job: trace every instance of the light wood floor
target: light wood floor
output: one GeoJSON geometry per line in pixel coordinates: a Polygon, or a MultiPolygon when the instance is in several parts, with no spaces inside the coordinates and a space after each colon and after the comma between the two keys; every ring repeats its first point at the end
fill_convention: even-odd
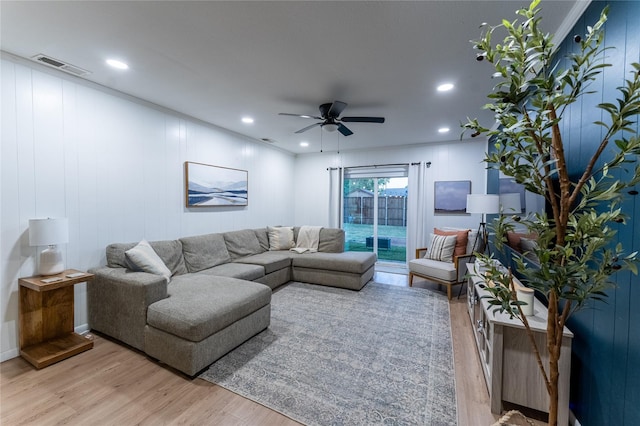
{"type": "MultiPolygon", "coordinates": [[[[95,336],[95,345],[93,349],[41,370],[36,370],[19,357],[0,364],[0,425],[52,425],[56,424],[89,425],[146,425],[169,424],[214,425],[295,425],[299,424],[282,415],[215,385],[199,379],[190,379],[151,360],[141,353],[99,336],[95,336]]],[[[463,297],[451,301],[451,322],[453,337],[456,388],[460,426],[487,426],[493,424],[499,417],[490,413],[488,395],[475,349],[463,297]]],[[[379,272],[374,276],[377,282],[407,286],[407,275],[379,272]]],[[[438,290],[438,285],[424,281],[415,281],[414,286],[438,290]]]]}

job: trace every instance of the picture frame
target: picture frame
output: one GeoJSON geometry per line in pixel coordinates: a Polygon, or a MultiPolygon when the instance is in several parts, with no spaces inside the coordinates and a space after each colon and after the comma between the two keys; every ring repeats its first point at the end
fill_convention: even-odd
{"type": "Polygon", "coordinates": [[[520,194],[521,212],[519,213],[526,213],[526,202],[525,189],[524,185],[519,184],[511,178],[503,177],[499,177],[499,194],[503,194],[516,193],[520,194]]]}
{"type": "Polygon", "coordinates": [[[248,206],[248,171],[194,162],[185,162],[185,204],[186,208],[229,206],[248,206]]]}
{"type": "Polygon", "coordinates": [[[467,195],[471,193],[471,181],[466,180],[464,181],[438,181],[434,182],[434,214],[466,214],[466,203],[467,195]]]}

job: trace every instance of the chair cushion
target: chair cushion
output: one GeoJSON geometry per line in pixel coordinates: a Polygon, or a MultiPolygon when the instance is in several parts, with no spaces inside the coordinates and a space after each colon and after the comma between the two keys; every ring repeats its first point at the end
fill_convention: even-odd
{"type": "Polygon", "coordinates": [[[432,277],[444,281],[457,282],[457,274],[454,263],[437,261],[437,260],[426,259],[418,259],[410,260],[408,264],[409,266],[409,270],[415,274],[422,276],[426,278],[432,277]]]}

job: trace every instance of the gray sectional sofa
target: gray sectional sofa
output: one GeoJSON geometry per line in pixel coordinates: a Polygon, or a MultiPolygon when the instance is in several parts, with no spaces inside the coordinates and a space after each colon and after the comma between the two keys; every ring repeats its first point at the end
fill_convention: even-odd
{"type": "MultiPolygon", "coordinates": [[[[89,327],[123,342],[174,368],[192,376],[240,344],[269,326],[271,293],[273,289],[292,280],[316,284],[359,290],[373,278],[376,257],[373,253],[359,252],[344,252],[344,230],[323,227],[320,231],[317,252],[299,253],[287,250],[272,250],[267,227],[188,237],[177,240],[150,242],[151,247],[170,271],[171,277],[169,281],[163,276],[145,272],[136,272],[126,254],[137,243],[111,244],[106,249],[107,266],[91,269],[95,277],[87,286],[89,327]]],[[[301,228],[295,227],[293,231],[295,241],[301,228]]]]}

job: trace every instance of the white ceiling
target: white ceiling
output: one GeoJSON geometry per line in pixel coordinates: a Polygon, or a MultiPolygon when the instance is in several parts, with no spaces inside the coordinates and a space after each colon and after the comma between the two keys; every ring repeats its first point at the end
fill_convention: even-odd
{"type": "MultiPolygon", "coordinates": [[[[324,150],[353,149],[458,140],[461,132],[459,125],[467,116],[480,118],[490,126],[492,116],[480,109],[493,85],[490,65],[477,61],[470,40],[479,38],[481,23],[497,24],[504,18],[515,19],[515,9],[529,5],[527,1],[254,1],[160,1],[37,1],[1,1],[1,50],[27,59],[41,53],[91,71],[88,80],[256,139],[270,138],[275,146],[296,153],[319,152],[321,132],[324,150]],[[278,116],[279,112],[319,115],[318,105],[338,99],[349,104],[342,116],[386,116],[385,124],[347,123],[354,135],[348,137],[320,131],[320,126],[300,135],[293,133],[315,121],[296,117],[278,116]],[[105,65],[106,58],[118,58],[130,64],[128,71],[117,71],[105,65]],[[436,93],[436,85],[451,81],[456,87],[451,93],[436,93]],[[241,122],[243,116],[252,116],[256,121],[249,126],[241,122]],[[451,127],[449,134],[438,134],[438,127],[451,127]],[[311,143],[307,149],[298,146],[303,139],[311,143]]],[[[565,36],[585,8],[588,1],[543,1],[543,30],[565,36]]]]}

